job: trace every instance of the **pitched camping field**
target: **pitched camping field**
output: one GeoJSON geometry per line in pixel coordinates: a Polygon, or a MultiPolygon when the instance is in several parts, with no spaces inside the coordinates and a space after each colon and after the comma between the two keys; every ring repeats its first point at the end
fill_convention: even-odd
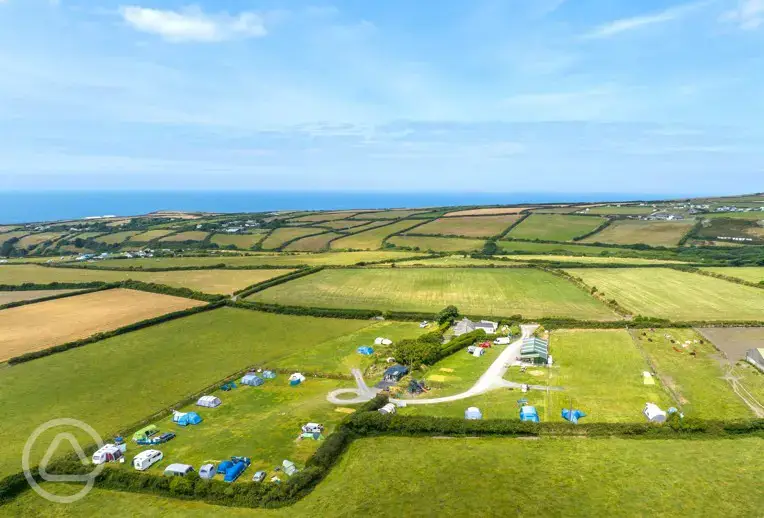
{"type": "MultiPolygon", "coordinates": [[[[29,434],[39,425],[54,417],[76,417],[93,426],[104,438],[233,373],[252,365],[266,364],[282,357],[358,330],[369,325],[369,321],[327,319],[278,315],[228,308],[222,308],[171,321],[68,351],[0,370],[0,406],[5,412],[3,425],[0,429],[0,478],[19,470],[19,454],[29,434]]],[[[42,437],[34,464],[38,461],[48,444],[42,437]]]]}
{"type": "Polygon", "coordinates": [[[149,272],[44,267],[35,265],[18,265],[11,267],[0,267],[0,284],[18,285],[27,282],[44,284],[56,282],[117,282],[130,279],[150,283],[164,284],[176,287],[183,287],[211,294],[229,294],[235,291],[280,275],[289,274],[290,269],[223,270],[219,269],[149,272]]]}
{"type": "Polygon", "coordinates": [[[475,269],[455,268],[443,269],[392,268],[388,269],[360,269],[326,270],[267,289],[253,295],[250,300],[290,305],[324,307],[435,312],[452,303],[466,314],[506,316],[521,314],[526,317],[561,316],[584,319],[613,320],[619,318],[604,305],[568,281],[552,274],[534,269],[475,269]]]}
{"type": "MultiPolygon", "coordinates": [[[[293,506],[280,509],[247,509],[226,507],[223,512],[232,518],[257,517],[335,516],[340,517],[376,516],[380,517],[431,516],[435,508],[441,516],[495,516],[500,508],[524,516],[636,516],[650,514],[671,517],[698,516],[758,516],[764,501],[759,485],[764,473],[764,465],[760,462],[761,438],[701,440],[669,439],[662,440],[547,438],[531,441],[510,438],[456,438],[449,440],[435,438],[381,437],[355,441],[329,474],[313,492],[293,506]],[[390,475],[390,466],[399,466],[404,451],[407,464],[390,475]],[[511,481],[498,489],[495,481],[511,481]],[[448,487],[447,491],[427,490],[448,487]]],[[[95,489],[85,498],[64,506],[44,500],[30,490],[0,509],[0,516],[76,517],[102,514],[106,508],[112,516],[180,516],[207,517],[220,513],[222,508],[193,501],[163,498],[151,495],[95,489]]],[[[57,494],[67,494],[64,484],[45,483],[42,487],[57,494]]]]}
{"type": "Polygon", "coordinates": [[[569,273],[582,279],[589,287],[595,287],[609,299],[613,298],[635,314],[681,321],[720,320],[718,321],[764,320],[764,290],[701,275],[664,268],[618,268],[600,269],[591,269],[569,269],[569,273]]]}
{"type": "Polygon", "coordinates": [[[90,336],[96,333],[121,327],[131,323],[168,313],[201,305],[205,303],[189,299],[123,289],[113,289],[7,309],[0,311],[0,360],[5,360],[11,357],[90,336]]]}

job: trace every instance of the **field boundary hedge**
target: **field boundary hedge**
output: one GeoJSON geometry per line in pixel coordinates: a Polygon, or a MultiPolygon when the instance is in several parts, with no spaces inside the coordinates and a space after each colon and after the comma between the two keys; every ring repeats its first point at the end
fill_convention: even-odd
{"type": "Polygon", "coordinates": [[[324,266],[314,267],[315,268],[300,269],[262,282],[235,292],[234,295],[238,298],[245,298],[253,294],[264,290],[268,288],[282,284],[298,278],[317,273],[323,270],[324,266]]]}
{"type": "Polygon", "coordinates": [[[226,298],[226,295],[213,294],[209,294],[193,290],[189,288],[174,287],[157,283],[148,283],[128,279],[117,283],[117,287],[159,294],[184,298],[213,303],[226,298]]]}
{"type": "Polygon", "coordinates": [[[12,366],[73,349],[94,343],[126,333],[146,328],[158,324],[221,307],[225,305],[225,301],[219,301],[202,306],[199,306],[154,317],[137,322],[109,331],[97,333],[89,337],[31,352],[8,359],[7,363],[12,366]]]}
{"type": "MultiPolygon", "coordinates": [[[[762,289],[764,289],[764,283],[756,283],[735,277],[729,276],[716,272],[708,271],[693,267],[693,268],[680,269],[684,271],[691,273],[695,273],[706,276],[742,285],[762,289]]],[[[679,269],[681,268],[674,268],[679,269]]]]}
{"type": "MultiPolygon", "coordinates": [[[[366,437],[393,436],[420,437],[444,436],[455,437],[614,437],[638,439],[714,439],[764,435],[764,419],[725,422],[688,419],[673,419],[664,425],[645,423],[590,423],[575,425],[563,422],[532,423],[515,420],[470,420],[421,416],[383,415],[376,411],[389,401],[385,395],[378,395],[346,418],[307,461],[304,469],[281,484],[266,484],[250,482],[230,484],[216,480],[203,480],[195,473],[186,477],[169,477],[107,466],[95,479],[95,486],[104,489],[157,495],[170,498],[201,501],[211,504],[255,508],[274,508],[292,505],[310,493],[329,473],[354,440],[366,437]]],[[[29,488],[23,474],[17,473],[0,481],[0,503],[11,500],[29,488]]],[[[46,468],[48,472],[58,474],[79,474],[89,471],[89,466],[84,466],[73,455],[56,460],[46,468]]],[[[39,471],[35,468],[32,475],[39,480],[39,471]]],[[[85,453],[91,453],[95,446],[90,446],[85,453]]]]}
{"type": "Polygon", "coordinates": [[[0,284],[0,291],[33,291],[44,290],[67,289],[84,289],[106,287],[111,287],[115,284],[101,281],[91,281],[93,282],[73,283],[60,282],[44,283],[46,284],[27,282],[20,284],[0,284]]]}
{"type": "Polygon", "coordinates": [[[585,292],[590,296],[604,304],[621,317],[627,318],[631,317],[633,313],[619,304],[615,299],[605,300],[604,297],[598,296],[599,292],[595,287],[590,287],[580,278],[575,277],[571,274],[563,270],[555,268],[550,268],[538,267],[542,270],[567,280],[585,292]]]}
{"type": "Polygon", "coordinates": [[[83,295],[100,291],[111,289],[114,287],[110,285],[106,285],[99,287],[58,294],[29,300],[21,300],[0,305],[0,310],[9,309],[22,306],[61,299],[79,295],[83,295]]]}
{"type": "Polygon", "coordinates": [[[581,241],[600,232],[611,225],[614,219],[609,218],[605,218],[604,222],[594,229],[584,234],[575,237],[570,241],[576,242],[581,241]]]}
{"type": "Polygon", "coordinates": [[[228,265],[224,262],[211,265],[187,266],[148,267],[136,266],[121,266],[111,267],[104,265],[87,265],[69,264],[51,265],[45,266],[49,268],[72,269],[103,271],[149,272],[187,271],[202,270],[250,270],[273,269],[287,269],[299,267],[301,265],[228,265]]]}

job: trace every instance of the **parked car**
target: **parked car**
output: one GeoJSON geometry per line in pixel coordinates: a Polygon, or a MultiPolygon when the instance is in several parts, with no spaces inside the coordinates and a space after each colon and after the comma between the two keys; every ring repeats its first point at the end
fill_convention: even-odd
{"type": "Polygon", "coordinates": [[[261,482],[265,479],[266,475],[267,475],[265,471],[257,471],[254,475],[252,479],[255,482],[261,482]]]}
{"type": "Polygon", "coordinates": [[[426,328],[429,324],[429,322],[427,321],[422,321],[419,325],[420,328],[426,328]]]}
{"type": "Polygon", "coordinates": [[[199,474],[200,478],[207,479],[211,479],[215,476],[216,472],[214,464],[205,464],[201,466],[199,470],[199,474]]]}
{"type": "Polygon", "coordinates": [[[176,437],[176,434],[172,432],[167,432],[152,438],[151,441],[152,444],[161,444],[173,439],[176,437]]]}

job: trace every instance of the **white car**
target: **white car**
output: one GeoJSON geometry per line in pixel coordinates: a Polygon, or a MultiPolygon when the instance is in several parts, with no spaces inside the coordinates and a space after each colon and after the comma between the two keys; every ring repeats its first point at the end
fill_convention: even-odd
{"type": "Polygon", "coordinates": [[[419,325],[420,328],[426,328],[429,324],[429,322],[427,321],[422,321],[419,325]]]}
{"type": "Polygon", "coordinates": [[[147,450],[140,453],[134,457],[133,462],[133,466],[136,470],[140,471],[144,471],[154,464],[162,460],[163,458],[163,452],[156,450],[147,450]]]}

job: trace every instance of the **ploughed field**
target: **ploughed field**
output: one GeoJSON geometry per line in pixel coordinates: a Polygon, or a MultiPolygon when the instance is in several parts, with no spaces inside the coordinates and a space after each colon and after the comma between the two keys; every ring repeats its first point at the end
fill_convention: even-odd
{"type": "Polygon", "coordinates": [[[570,282],[553,274],[533,269],[404,268],[390,269],[362,269],[326,270],[279,285],[254,294],[248,300],[287,305],[333,308],[354,308],[424,312],[433,313],[448,305],[456,305],[465,315],[508,316],[519,314],[529,318],[552,316],[599,320],[615,320],[620,318],[604,305],[570,282]]]}

